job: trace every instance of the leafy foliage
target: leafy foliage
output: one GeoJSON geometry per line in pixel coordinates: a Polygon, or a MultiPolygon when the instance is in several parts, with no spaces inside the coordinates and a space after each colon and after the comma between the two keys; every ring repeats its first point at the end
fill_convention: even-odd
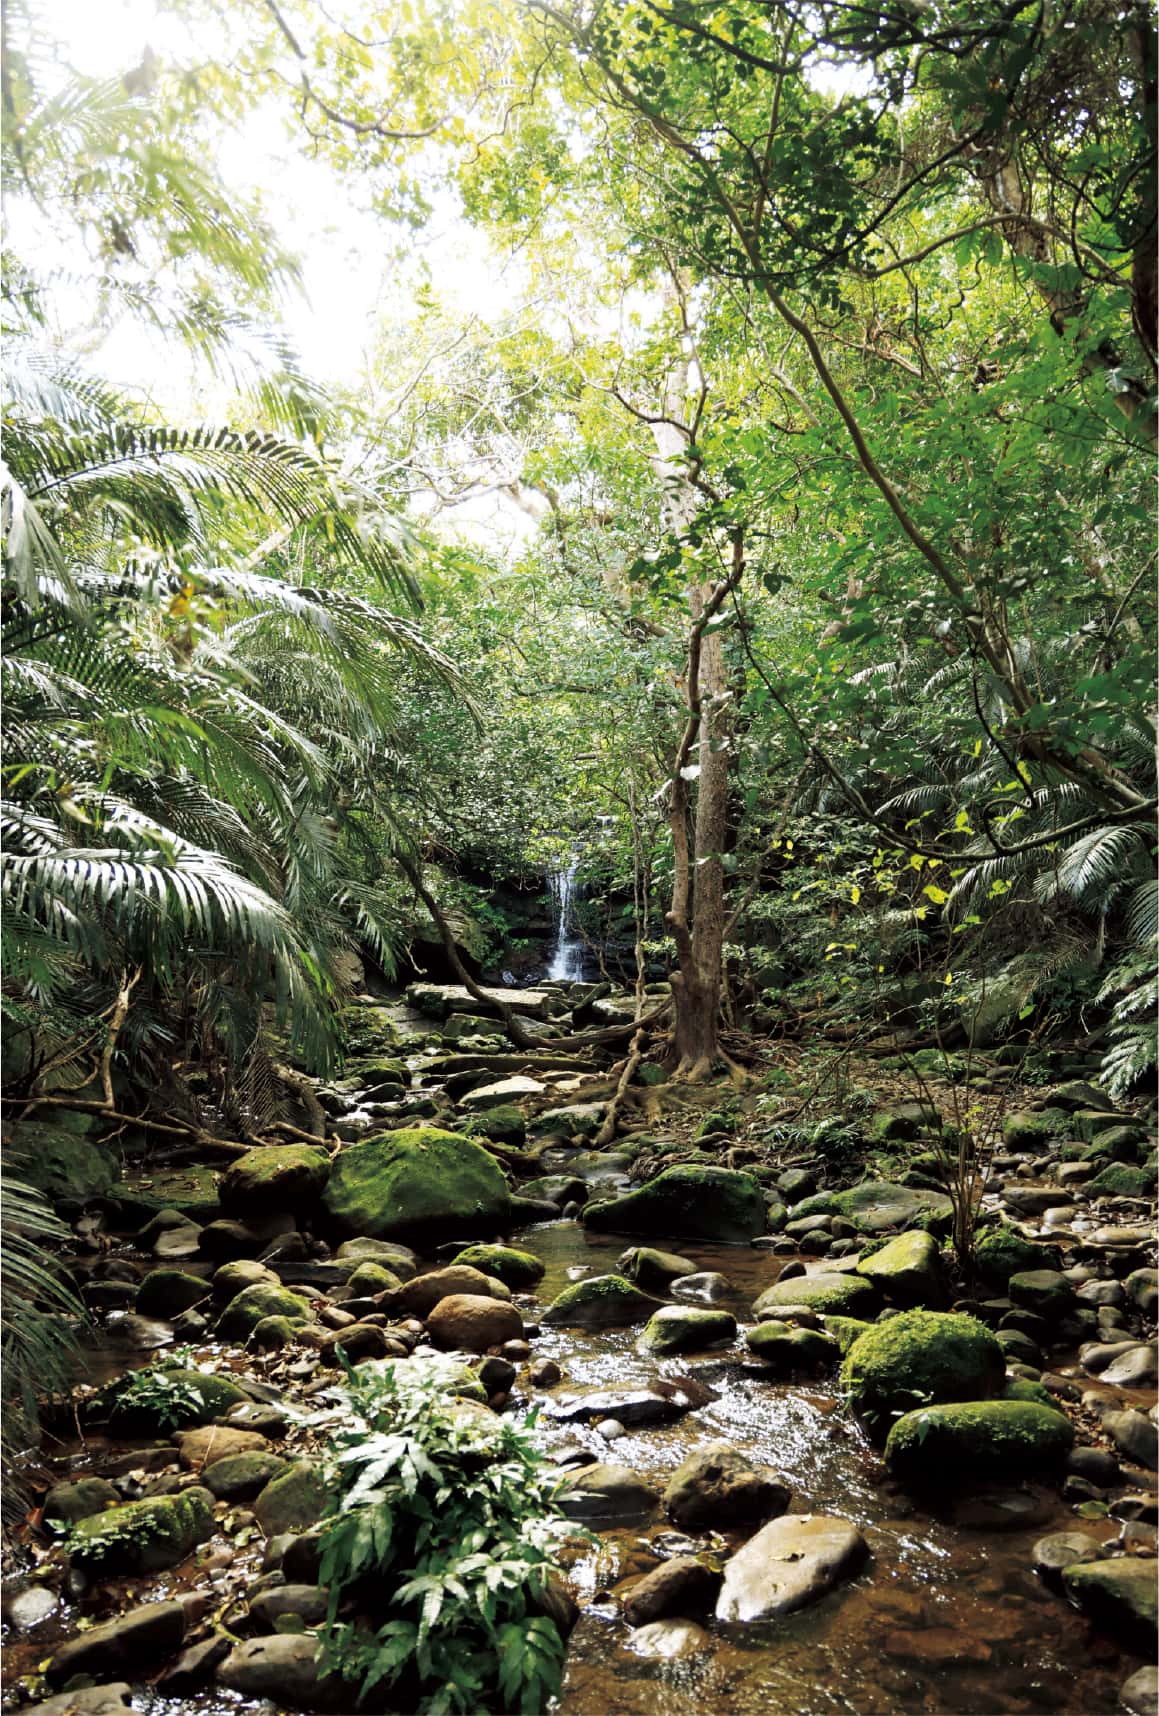
{"type": "Polygon", "coordinates": [[[490,1422],[450,1393],[461,1380],[461,1363],[439,1358],[419,1369],[413,1363],[360,1366],[335,1393],[339,1405],[314,1421],[327,1429],[326,1470],[342,1496],[336,1515],[324,1524],[320,1581],[331,1593],[323,1640],[325,1662],[357,1685],[360,1697],[379,1686],[418,1712],[542,1710],[558,1688],[563,1646],[555,1621],[536,1609],[547,1591],[551,1544],[572,1528],[562,1522],[552,1498],[558,1479],[524,1430],[501,1418],[490,1422]]]}

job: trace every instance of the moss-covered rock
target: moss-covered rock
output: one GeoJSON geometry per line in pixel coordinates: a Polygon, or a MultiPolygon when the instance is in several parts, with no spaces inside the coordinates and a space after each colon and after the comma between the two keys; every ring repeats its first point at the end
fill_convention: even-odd
{"type": "Polygon", "coordinates": [[[249,1501],[255,1498],[270,1482],[288,1469],[289,1462],[271,1451],[257,1451],[251,1450],[227,1456],[208,1467],[204,1474],[204,1484],[217,1499],[234,1502],[249,1501]]]}
{"type": "Polygon", "coordinates": [[[122,1376],[85,1402],[80,1412],[85,1425],[107,1424],[116,1435],[147,1437],[201,1424],[225,1415],[233,1406],[249,1401],[247,1392],[228,1378],[201,1371],[167,1368],[150,1371],[135,1371],[122,1376]]]}
{"type": "Polygon", "coordinates": [[[802,1306],[821,1313],[855,1316],[874,1311],[879,1303],[876,1289],[868,1282],[854,1273],[821,1272],[778,1282],[764,1291],[754,1303],[754,1314],[759,1318],[776,1316],[779,1309],[786,1306],[802,1306]]]}
{"type": "Polygon", "coordinates": [[[311,1319],[311,1309],[309,1301],[281,1286],[270,1283],[259,1283],[245,1289],[231,1300],[219,1318],[216,1332],[221,1339],[245,1341],[262,1320],[269,1317],[283,1317],[293,1323],[305,1323],[311,1319]]]}
{"type": "Polygon", "coordinates": [[[142,1281],[136,1295],[135,1309],[141,1316],[165,1318],[176,1315],[208,1296],[210,1291],[209,1284],[204,1280],[176,1269],[157,1269],[149,1272],[142,1281]]]}
{"type": "Polygon", "coordinates": [[[939,1234],[949,1232],[953,1217],[952,1204],[947,1195],[916,1187],[905,1186],[893,1181],[869,1180],[845,1191],[820,1193],[792,1206],[789,1213],[793,1220],[820,1213],[839,1214],[849,1221],[862,1233],[877,1235],[896,1229],[920,1229],[939,1234]]]}
{"type": "Polygon", "coordinates": [[[324,1151],[302,1144],[256,1147],[237,1159],[221,1178],[219,1192],[221,1207],[233,1216],[266,1215],[273,1211],[312,1211],[329,1178],[330,1162],[324,1151]]]}
{"type": "Polygon", "coordinates": [[[310,1325],[279,1315],[262,1317],[251,1331],[246,1341],[247,1348],[254,1351],[279,1351],[295,1343],[310,1325]]]}
{"type": "Polygon", "coordinates": [[[347,1285],[355,1297],[373,1296],[383,1293],[394,1293],[401,1289],[403,1282],[395,1272],[384,1264],[369,1258],[358,1264],[347,1278],[347,1285]]]}
{"type": "Polygon", "coordinates": [[[117,1181],[118,1161],[110,1148],[94,1142],[55,1119],[51,1121],[24,1121],[12,1129],[11,1149],[19,1158],[19,1177],[43,1192],[49,1201],[81,1204],[111,1194],[117,1181]]]}
{"type": "Polygon", "coordinates": [[[453,1264],[473,1267],[485,1275],[500,1280],[513,1290],[533,1287],[545,1274],[545,1266],[539,1258],[524,1250],[498,1245],[476,1244],[465,1249],[453,1259],[453,1264]]]}
{"type": "Polygon", "coordinates": [[[70,1559],[77,1566],[112,1577],[160,1571],[175,1567],[190,1551],[213,1533],[213,1497],[202,1487],[194,1487],[173,1495],[148,1498],[103,1511],[76,1524],[70,1546],[70,1559]]]}
{"type": "Polygon", "coordinates": [[[759,1183],[749,1174],[720,1168],[685,1165],[666,1169],[651,1182],[619,1197],[585,1206],[582,1221],[594,1231],[698,1238],[729,1243],[745,1243],[765,1232],[765,1198],[759,1183]]]}
{"type": "Polygon", "coordinates": [[[1159,1606],[1157,1602],[1159,1563],[1152,1557],[1124,1557],[1072,1564],[1063,1570],[1063,1585],[1068,1597],[1098,1624],[1121,1639],[1134,1650],[1155,1657],[1159,1606]]]}
{"type": "Polygon", "coordinates": [[[842,1381],[854,1409],[872,1429],[884,1431],[891,1414],[929,1403],[981,1400],[1000,1392],[1005,1379],[1005,1356],[995,1336],[984,1325],[966,1314],[911,1310],[875,1326],[852,1345],[842,1367],[842,1381]]]}
{"type": "Polygon", "coordinates": [[[1074,1434],[1069,1421],[1061,1412],[1028,1401],[986,1400],[927,1406],[905,1414],[893,1426],[886,1441],[885,1456],[892,1471],[905,1481],[953,1490],[964,1476],[1010,1479],[1031,1475],[1057,1465],[1071,1449],[1074,1434]]]}
{"type": "Polygon", "coordinates": [[[820,1369],[836,1362],[840,1356],[840,1348],[836,1339],[829,1333],[809,1328],[797,1327],[775,1320],[761,1322],[746,1332],[745,1341],[750,1351],[778,1374],[790,1374],[796,1371],[820,1369]]]}
{"type": "Polygon", "coordinates": [[[622,1327],[643,1321],[661,1308],[660,1303],[620,1276],[613,1274],[585,1279],[564,1290],[553,1302],[541,1319],[543,1325],[592,1328],[622,1327]]]}
{"type": "Polygon", "coordinates": [[[619,1257],[618,1268],[623,1275],[647,1291],[666,1292],[673,1281],[697,1273],[698,1266],[686,1258],[651,1247],[631,1247],[619,1257]]]}
{"type": "Polygon", "coordinates": [[[1120,1162],[1110,1162],[1085,1184],[1085,1192],[1091,1197],[1120,1196],[1142,1200],[1150,1198],[1155,1188],[1155,1174],[1147,1168],[1135,1166],[1120,1162]]]}
{"type": "Polygon", "coordinates": [[[472,1116],[467,1124],[468,1134],[484,1136],[494,1141],[517,1147],[523,1145],[526,1134],[526,1120],[521,1110],[513,1104],[501,1104],[483,1113],[472,1116]]]}
{"type": "Polygon", "coordinates": [[[1062,1410],[1058,1403],[1042,1383],[1021,1377],[1011,1377],[1006,1380],[1000,1398],[1005,1400],[1028,1401],[1056,1411],[1062,1410]]]}
{"type": "Polygon", "coordinates": [[[930,1234],[920,1229],[900,1234],[857,1264],[857,1272],[875,1284],[892,1304],[908,1307],[919,1306],[933,1307],[942,1303],[945,1296],[944,1274],[938,1245],[930,1234]]]}
{"type": "Polygon", "coordinates": [[[824,1331],[837,1342],[841,1358],[844,1358],[856,1340],[863,1334],[875,1327],[874,1323],[861,1319],[838,1314],[825,1314],[824,1319],[824,1331]]]}
{"type": "Polygon", "coordinates": [[[1011,1276],[1007,1284],[1008,1295],[1016,1307],[1029,1311],[1049,1321],[1056,1321],[1068,1315],[1076,1304],[1073,1286],[1066,1276],[1056,1270],[1041,1268],[1018,1272],[1011,1276]]]}
{"type": "Polygon", "coordinates": [[[975,1264],[979,1276],[990,1285],[1004,1287],[1012,1275],[1035,1268],[1042,1262],[1045,1254],[1042,1246],[1036,1245],[1005,1223],[985,1229],[978,1237],[975,1246],[975,1264]]]}
{"type": "Polygon", "coordinates": [[[1064,1108],[1047,1108],[1038,1111],[1027,1110],[1008,1113],[1003,1122],[1003,1139],[1008,1148],[1014,1151],[1041,1151],[1057,1138],[1065,1138],[1071,1127],[1071,1116],[1064,1108]]]}
{"type": "Polygon", "coordinates": [[[273,1537],[289,1532],[305,1530],[316,1524],[329,1510],[334,1499],[319,1466],[302,1460],[274,1478],[262,1489],[253,1506],[254,1513],[266,1537],[273,1537]]]}
{"type": "Polygon", "coordinates": [[[493,1156],[471,1139],[432,1127],[416,1127],[383,1134],[341,1151],[334,1164],[323,1201],[325,1210],[341,1232],[421,1244],[454,1233],[488,1233],[510,1225],[510,1200],[506,1181],[493,1156]]]}
{"type": "Polygon", "coordinates": [[[681,1306],[666,1306],[651,1317],[638,1342],[641,1352],[661,1356],[695,1351],[733,1341],[737,1328],[735,1317],[721,1310],[681,1306]]]}

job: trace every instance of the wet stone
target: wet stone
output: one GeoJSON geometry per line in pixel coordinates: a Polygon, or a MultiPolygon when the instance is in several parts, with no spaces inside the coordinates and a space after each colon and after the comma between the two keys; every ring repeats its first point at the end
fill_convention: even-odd
{"type": "Polygon", "coordinates": [[[702,1654],[712,1648],[712,1638],[705,1628],[693,1621],[673,1618],[655,1621],[634,1630],[627,1644],[628,1649],[640,1656],[666,1660],[673,1660],[702,1654]]]}
{"type": "Polygon", "coordinates": [[[820,1599],[834,1586],[857,1573],[868,1557],[868,1545],[855,1527],[841,1519],[824,1516],[785,1516],[766,1525],[726,1564],[722,1588],[715,1608],[718,1621],[748,1621],[765,1619],[798,1610],[820,1599]]]}
{"type": "Polygon", "coordinates": [[[1034,1545],[1032,1560],[1035,1570],[1052,1589],[1061,1591],[1063,1570],[1074,1563],[1097,1560],[1100,1550],[1099,1541],[1082,1532],[1071,1531],[1055,1533],[1041,1539],[1034,1545]]]}

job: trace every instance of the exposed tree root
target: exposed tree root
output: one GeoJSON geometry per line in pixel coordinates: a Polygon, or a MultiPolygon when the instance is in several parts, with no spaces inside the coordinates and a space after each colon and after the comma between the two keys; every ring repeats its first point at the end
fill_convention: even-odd
{"type": "Polygon", "coordinates": [[[647,1034],[642,1024],[635,1032],[628,1057],[623,1063],[618,1082],[602,1124],[593,1141],[596,1148],[601,1148],[611,1142],[615,1135],[620,1113],[632,1080],[642,1061],[647,1034]]]}
{"type": "MultiPolygon", "coordinates": [[[[252,1143],[221,1139],[192,1124],[168,1117],[164,1122],[153,1120],[146,1116],[121,1113],[101,1102],[87,1101],[75,1098],[39,1096],[35,1098],[0,1098],[5,1103],[22,1105],[30,1110],[48,1106],[101,1115],[111,1120],[135,1126],[164,1135],[187,1137],[203,1148],[240,1156],[253,1147],[252,1143]]],[[[319,1139],[309,1138],[310,1143],[319,1144],[319,1139]]]]}

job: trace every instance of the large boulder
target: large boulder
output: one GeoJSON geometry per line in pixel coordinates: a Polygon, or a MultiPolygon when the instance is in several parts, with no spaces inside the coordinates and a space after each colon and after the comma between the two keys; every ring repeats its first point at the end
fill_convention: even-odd
{"type": "Polygon", "coordinates": [[[176,1269],[159,1269],[148,1272],[136,1292],[135,1309],[138,1314],[149,1317],[169,1318],[192,1306],[208,1296],[210,1290],[207,1281],[176,1269]]]}
{"type": "Polygon", "coordinates": [[[452,1294],[442,1298],[427,1317],[427,1328],[436,1345],[443,1350],[459,1350],[481,1353],[509,1341],[523,1338],[523,1322],[519,1311],[511,1304],[494,1298],[467,1294],[452,1294]]]}
{"type": "Polygon", "coordinates": [[[886,1461],[896,1476],[911,1483],[953,1489],[963,1477],[1023,1478],[1059,1464],[1073,1445],[1073,1428],[1061,1411],[1030,1402],[1001,1399],[933,1405],[905,1414],[894,1423],[885,1446],[886,1461]]]}
{"type": "Polygon", "coordinates": [[[78,1114],[71,1116],[62,1110],[51,1120],[22,1121],[12,1129],[10,1144],[13,1156],[18,1158],[18,1177],[36,1187],[51,1201],[77,1205],[108,1195],[117,1181],[118,1161],[112,1150],[89,1140],[83,1133],[99,1122],[98,1117],[78,1114]],[[84,1121],[86,1126],[72,1125],[69,1121],[84,1121]]]}
{"type": "Polygon", "coordinates": [[[766,1525],[727,1562],[715,1612],[721,1621],[749,1621],[766,1619],[795,1611],[818,1600],[840,1582],[856,1574],[869,1556],[868,1544],[854,1526],[837,1517],[786,1515],[766,1525]]]}
{"type": "Polygon", "coordinates": [[[189,1552],[213,1533],[213,1496],[204,1489],[195,1486],[173,1495],[151,1497],[112,1508],[78,1522],[70,1539],[70,1560],[79,1567],[112,1578],[167,1570],[177,1565],[189,1552]]]}
{"type": "Polygon", "coordinates": [[[446,1237],[448,1232],[489,1234],[510,1224],[510,1200],[507,1183],[493,1156],[468,1138],[432,1127],[414,1127],[376,1136],[342,1151],[335,1161],[322,1203],[335,1226],[342,1232],[420,1244],[446,1237]]]}
{"type": "Polygon", "coordinates": [[[615,1198],[587,1205],[583,1212],[583,1223],[594,1231],[694,1238],[730,1243],[746,1243],[765,1232],[765,1197],[759,1182],[746,1173],[707,1166],[684,1165],[667,1169],[647,1184],[615,1198]]]}
{"type": "Polygon", "coordinates": [[[993,1333],[973,1317],[963,1314],[912,1310],[875,1325],[852,1345],[842,1365],[842,1378],[854,1411],[873,1428],[884,1432],[892,1415],[932,1403],[984,1399],[1000,1393],[1005,1379],[1005,1354],[993,1333]]]}
{"type": "Polygon", "coordinates": [[[728,1443],[709,1443],[694,1450],[673,1473],[663,1492],[663,1503],[672,1521],[682,1529],[753,1529],[785,1511],[790,1499],[789,1486],[767,1468],[758,1468],[728,1443]]]}
{"type": "Polygon", "coordinates": [[[879,1302],[875,1287],[854,1273],[820,1271],[812,1275],[798,1276],[777,1282],[763,1292],[754,1303],[753,1310],[757,1318],[767,1317],[776,1318],[783,1307],[803,1307],[817,1312],[859,1317],[874,1312],[879,1302]]]}
{"type": "Polygon", "coordinates": [[[219,1189],[221,1206],[229,1214],[239,1216],[266,1215],[275,1210],[308,1212],[314,1208],[329,1176],[329,1160],[324,1150],[300,1144],[255,1147],[237,1159],[222,1176],[219,1189]]]}
{"type": "Polygon", "coordinates": [[[688,1306],[666,1306],[651,1317],[638,1342],[641,1351],[657,1357],[695,1351],[729,1342],[735,1338],[737,1329],[735,1318],[725,1311],[688,1306]]]}
{"type": "Polygon", "coordinates": [[[875,1284],[891,1304],[907,1307],[917,1306],[936,1307],[945,1301],[944,1273],[938,1244],[928,1232],[919,1229],[900,1234],[857,1265],[857,1272],[875,1284]]]}
{"type": "Polygon", "coordinates": [[[248,1709],[271,1700],[278,1708],[299,1711],[335,1711],[350,1707],[352,1696],[350,1687],[338,1677],[325,1678],[320,1670],[320,1645],[315,1635],[302,1633],[276,1633],[238,1643],[217,1670],[217,1679],[231,1691],[242,1696],[248,1709]]]}
{"type": "Polygon", "coordinates": [[[159,1663],[179,1649],[183,1641],[185,1628],[185,1613],[179,1601],[146,1604],[96,1626],[61,1645],[48,1663],[46,1677],[51,1685],[59,1686],[77,1677],[105,1678],[118,1673],[131,1672],[135,1680],[141,1678],[142,1669],[159,1663]]]}
{"type": "Polygon", "coordinates": [[[617,1274],[583,1279],[559,1294],[540,1319],[544,1325],[595,1329],[627,1326],[643,1321],[661,1309],[660,1302],[646,1294],[617,1274]]]}

